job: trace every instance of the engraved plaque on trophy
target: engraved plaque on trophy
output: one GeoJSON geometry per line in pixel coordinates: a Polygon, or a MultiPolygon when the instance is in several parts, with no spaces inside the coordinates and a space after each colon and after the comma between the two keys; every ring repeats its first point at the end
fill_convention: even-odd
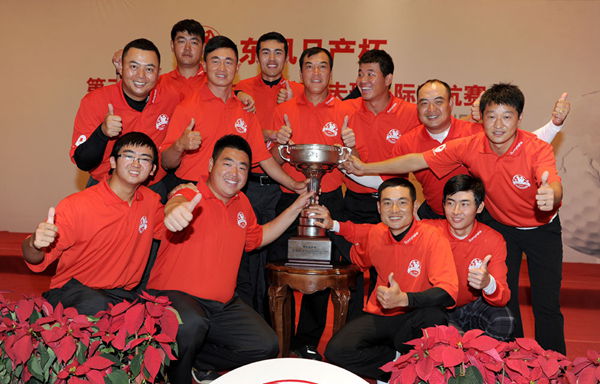
{"type": "MultiPolygon", "coordinates": [[[[344,152],[351,153],[351,148],[345,147],[316,144],[296,144],[294,145],[283,145],[279,147],[279,153],[281,157],[292,165],[309,179],[308,191],[314,191],[317,196],[320,192],[320,185],[322,177],[338,165],[344,152]]],[[[289,239],[288,244],[288,261],[286,265],[315,268],[315,267],[328,268],[332,267],[331,260],[331,241],[327,238],[325,229],[315,226],[317,219],[309,217],[305,208],[300,215],[298,229],[298,235],[289,239]]],[[[311,205],[317,203],[314,196],[311,200],[311,205]]]]}

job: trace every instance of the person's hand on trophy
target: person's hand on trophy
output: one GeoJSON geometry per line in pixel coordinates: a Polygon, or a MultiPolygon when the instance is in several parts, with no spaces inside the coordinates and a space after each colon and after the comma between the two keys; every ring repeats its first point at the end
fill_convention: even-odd
{"type": "Polygon", "coordinates": [[[365,163],[358,157],[354,155],[349,155],[345,154],[342,158],[339,167],[349,174],[353,174],[358,176],[362,176],[366,174],[365,163]]]}
{"type": "Polygon", "coordinates": [[[292,145],[294,143],[291,141],[292,133],[292,129],[287,114],[284,114],[284,119],[285,125],[281,126],[281,127],[278,132],[277,131],[276,137],[278,144],[283,145],[288,144],[292,145]]]}
{"type": "Polygon", "coordinates": [[[300,195],[304,193],[308,190],[308,185],[310,181],[309,179],[306,179],[302,181],[296,181],[296,179],[293,183],[293,191],[298,194],[300,195]]]}
{"type": "Polygon", "coordinates": [[[307,208],[306,213],[309,218],[319,219],[315,222],[315,226],[328,230],[332,230],[334,221],[332,218],[328,209],[324,206],[314,204],[316,205],[311,205],[307,208]]]}
{"type": "Polygon", "coordinates": [[[307,207],[311,207],[311,197],[318,205],[318,195],[314,194],[316,193],[312,191],[304,191],[304,192],[300,194],[294,202],[291,207],[291,209],[297,210],[298,212],[303,210],[304,209],[310,209],[307,207]]]}

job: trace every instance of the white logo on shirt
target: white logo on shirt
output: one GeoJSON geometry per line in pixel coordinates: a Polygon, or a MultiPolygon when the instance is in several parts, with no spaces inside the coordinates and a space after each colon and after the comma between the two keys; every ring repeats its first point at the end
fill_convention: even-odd
{"type": "Polygon", "coordinates": [[[513,176],[512,181],[512,182],[517,188],[522,189],[526,189],[530,187],[531,185],[530,181],[525,177],[521,175],[517,174],[513,176]]]}
{"type": "Polygon", "coordinates": [[[338,130],[337,125],[333,122],[328,122],[323,126],[322,131],[326,136],[332,137],[337,136],[338,132],[338,130]]]}
{"type": "Polygon", "coordinates": [[[75,143],[76,148],[77,147],[82,144],[87,140],[87,137],[84,135],[80,135],[82,136],[79,136],[75,143]]]}
{"type": "Polygon", "coordinates": [[[470,271],[481,268],[482,264],[483,264],[482,260],[478,258],[474,258],[470,263],[468,268],[469,270],[470,271]]]}
{"type": "Polygon", "coordinates": [[[387,133],[386,138],[386,140],[391,143],[393,144],[397,142],[401,135],[398,129],[392,129],[387,133]]]}
{"type": "Polygon", "coordinates": [[[237,223],[239,227],[244,228],[247,226],[247,222],[244,214],[240,211],[237,215],[237,223]]]}
{"type": "Polygon", "coordinates": [[[446,148],[446,144],[443,144],[433,149],[433,151],[434,153],[438,153],[442,151],[446,148]]]}
{"type": "Polygon", "coordinates": [[[416,277],[420,275],[421,269],[421,265],[419,260],[414,259],[410,261],[407,271],[411,276],[416,277]]]}
{"type": "Polygon", "coordinates": [[[167,126],[169,122],[169,118],[168,115],[164,114],[160,114],[157,118],[155,128],[160,131],[164,130],[167,126]]]}
{"type": "Polygon", "coordinates": [[[144,232],[148,227],[148,220],[146,216],[142,216],[140,220],[140,224],[139,225],[138,230],[140,234],[144,232]]]}
{"type": "Polygon", "coordinates": [[[235,123],[235,128],[238,133],[242,133],[242,134],[247,132],[247,125],[245,121],[241,118],[238,118],[235,123]]]}

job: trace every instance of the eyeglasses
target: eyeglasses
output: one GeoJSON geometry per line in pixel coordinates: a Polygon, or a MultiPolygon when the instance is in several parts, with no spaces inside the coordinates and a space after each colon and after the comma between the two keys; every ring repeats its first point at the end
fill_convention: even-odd
{"type": "Polygon", "coordinates": [[[132,163],[136,161],[143,167],[148,167],[152,165],[153,161],[153,159],[145,157],[137,157],[130,154],[120,154],[116,156],[119,157],[123,159],[126,163],[132,163]]]}

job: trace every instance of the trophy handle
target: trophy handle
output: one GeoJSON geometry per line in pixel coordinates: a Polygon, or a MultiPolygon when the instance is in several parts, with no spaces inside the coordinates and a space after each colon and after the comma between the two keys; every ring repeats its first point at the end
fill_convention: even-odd
{"type": "Polygon", "coordinates": [[[339,158],[338,163],[341,163],[346,161],[341,159],[346,151],[349,157],[352,153],[352,148],[348,147],[336,146],[337,150],[339,154],[340,160],[339,158]]]}
{"type": "Polygon", "coordinates": [[[288,153],[289,156],[289,145],[285,144],[287,145],[282,145],[278,147],[279,154],[282,159],[288,162],[290,162],[290,158],[285,156],[284,153],[284,151],[288,153]]]}

